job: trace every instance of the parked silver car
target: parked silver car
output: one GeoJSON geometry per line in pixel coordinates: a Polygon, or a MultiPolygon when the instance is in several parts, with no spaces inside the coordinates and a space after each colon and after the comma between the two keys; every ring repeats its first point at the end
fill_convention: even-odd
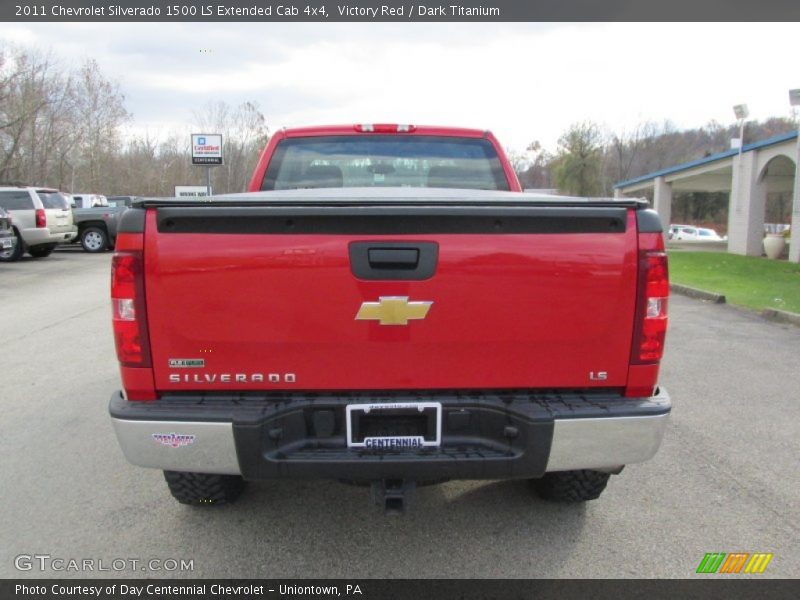
{"type": "Polygon", "coordinates": [[[0,187],[0,207],[4,208],[12,217],[12,226],[17,242],[12,249],[0,253],[0,261],[16,261],[27,251],[32,257],[44,257],[49,255],[58,244],[72,241],[78,235],[73,226],[73,218],[68,199],[56,189],[18,186],[0,187]]]}
{"type": "Polygon", "coordinates": [[[12,253],[17,242],[15,235],[13,233],[10,215],[0,206],[0,256],[12,253]]]}

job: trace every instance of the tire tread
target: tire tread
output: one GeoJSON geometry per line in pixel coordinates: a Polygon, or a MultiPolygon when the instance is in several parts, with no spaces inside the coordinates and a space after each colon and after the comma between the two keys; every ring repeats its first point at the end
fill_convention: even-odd
{"type": "Polygon", "coordinates": [[[220,505],[231,503],[236,500],[245,487],[245,482],[240,476],[232,475],[223,475],[168,471],[164,471],[164,476],[173,497],[181,503],[192,505],[220,505]]]}
{"type": "Polygon", "coordinates": [[[556,502],[575,503],[597,499],[607,486],[611,474],[592,470],[575,470],[570,471],[547,473],[540,479],[533,480],[532,483],[538,495],[543,499],[556,502]]]}

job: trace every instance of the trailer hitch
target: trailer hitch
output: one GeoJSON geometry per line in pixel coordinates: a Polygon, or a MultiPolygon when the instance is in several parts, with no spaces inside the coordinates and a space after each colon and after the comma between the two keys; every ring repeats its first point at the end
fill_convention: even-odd
{"type": "Polygon", "coordinates": [[[386,515],[400,515],[406,512],[407,506],[416,489],[416,482],[402,479],[382,479],[371,483],[372,500],[380,507],[381,507],[386,515]]]}

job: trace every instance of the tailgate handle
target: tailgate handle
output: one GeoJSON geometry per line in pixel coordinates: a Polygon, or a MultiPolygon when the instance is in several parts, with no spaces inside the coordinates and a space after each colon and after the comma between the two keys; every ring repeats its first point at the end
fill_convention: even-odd
{"type": "Polygon", "coordinates": [[[351,271],[357,278],[365,280],[423,280],[428,279],[434,275],[438,260],[438,242],[417,242],[397,241],[393,242],[365,241],[363,242],[351,242],[349,246],[349,254],[351,271]]]}
{"type": "Polygon", "coordinates": [[[414,248],[370,248],[368,251],[368,260],[371,268],[396,269],[415,269],[419,262],[419,250],[414,248]]]}

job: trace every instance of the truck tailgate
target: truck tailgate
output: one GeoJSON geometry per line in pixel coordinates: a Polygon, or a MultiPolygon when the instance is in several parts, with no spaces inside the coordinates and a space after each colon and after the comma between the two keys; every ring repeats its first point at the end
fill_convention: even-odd
{"type": "Polygon", "coordinates": [[[624,387],[627,382],[636,298],[637,258],[636,219],[632,208],[591,206],[486,208],[474,207],[274,207],[151,207],[147,210],[145,245],[146,299],[155,385],[158,390],[330,390],[624,387]],[[370,279],[355,273],[353,244],[369,251],[387,248],[391,250],[436,248],[432,275],[404,280],[403,252],[396,253],[400,264],[384,265],[386,278],[370,279]]]}

